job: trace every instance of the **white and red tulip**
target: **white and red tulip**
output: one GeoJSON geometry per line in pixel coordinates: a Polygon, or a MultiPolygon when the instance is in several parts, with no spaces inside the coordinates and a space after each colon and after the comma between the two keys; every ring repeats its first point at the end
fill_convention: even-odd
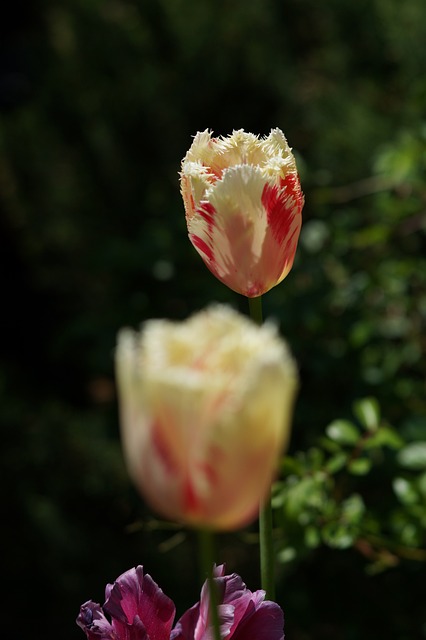
{"type": "Polygon", "coordinates": [[[142,495],[155,511],[167,518],[194,526],[219,530],[237,529],[255,518],[260,504],[267,495],[280,456],[289,436],[294,398],[298,383],[296,367],[286,345],[270,324],[260,326],[228,307],[214,306],[179,323],[163,320],[152,320],[146,323],[140,333],[125,329],[119,335],[116,357],[121,424],[124,452],[130,474],[142,495]]]}
{"type": "Polygon", "coordinates": [[[193,143],[182,162],[180,177],[189,238],[211,272],[221,281],[233,290],[248,297],[256,297],[265,293],[283,280],[292,268],[301,226],[301,214],[304,202],[294,157],[282,131],[276,128],[266,137],[260,138],[243,130],[234,131],[230,136],[214,138],[208,130],[196,134],[193,143]]]}

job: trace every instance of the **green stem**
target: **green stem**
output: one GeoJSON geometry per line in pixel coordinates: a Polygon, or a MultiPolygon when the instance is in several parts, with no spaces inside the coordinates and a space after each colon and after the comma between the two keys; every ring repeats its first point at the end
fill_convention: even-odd
{"type": "MultiPolygon", "coordinates": [[[[271,499],[269,495],[266,499],[265,504],[260,507],[259,516],[260,563],[261,585],[266,593],[266,598],[270,600],[275,600],[274,558],[272,516],[271,499]]],[[[262,306],[262,297],[248,298],[249,304],[250,316],[257,324],[261,325],[263,321],[262,306]]]]}
{"type": "Polygon", "coordinates": [[[272,509],[270,496],[268,496],[264,504],[259,511],[259,527],[261,584],[266,593],[266,599],[271,600],[275,600],[274,558],[272,516],[272,509]]]}
{"type": "Polygon", "coordinates": [[[262,304],[262,298],[260,295],[259,297],[249,298],[248,299],[249,304],[250,316],[258,325],[261,325],[263,321],[262,304]]]}
{"type": "Polygon", "coordinates": [[[213,628],[213,636],[214,640],[221,640],[220,627],[220,622],[218,610],[218,599],[217,586],[214,580],[214,576],[213,572],[214,566],[214,534],[209,530],[198,530],[200,562],[203,574],[203,580],[207,577],[210,605],[209,610],[210,622],[213,628]]]}

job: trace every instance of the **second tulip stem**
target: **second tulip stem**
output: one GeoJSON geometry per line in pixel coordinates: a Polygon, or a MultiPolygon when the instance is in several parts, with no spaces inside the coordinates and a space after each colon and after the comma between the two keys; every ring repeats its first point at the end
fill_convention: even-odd
{"type": "Polygon", "coordinates": [[[209,530],[201,530],[198,532],[199,542],[200,563],[203,572],[207,579],[210,606],[209,609],[210,623],[213,629],[213,640],[221,640],[219,612],[218,611],[218,592],[217,585],[214,579],[214,534],[209,530]]]}
{"type": "MultiPolygon", "coordinates": [[[[266,598],[270,600],[275,600],[274,557],[273,540],[272,515],[271,496],[267,496],[264,504],[260,507],[259,516],[260,561],[261,585],[266,593],[266,598]]],[[[262,304],[262,297],[248,298],[249,304],[250,316],[257,324],[261,325],[263,321],[262,304]]]]}
{"type": "Polygon", "coordinates": [[[270,496],[267,496],[265,503],[261,507],[259,513],[259,528],[260,550],[260,560],[261,582],[262,589],[266,592],[266,599],[271,600],[275,600],[274,558],[272,518],[272,509],[270,496]]]}
{"type": "Polygon", "coordinates": [[[262,304],[262,296],[258,296],[260,297],[248,298],[250,315],[253,321],[257,323],[258,325],[262,325],[263,321],[262,304]]]}

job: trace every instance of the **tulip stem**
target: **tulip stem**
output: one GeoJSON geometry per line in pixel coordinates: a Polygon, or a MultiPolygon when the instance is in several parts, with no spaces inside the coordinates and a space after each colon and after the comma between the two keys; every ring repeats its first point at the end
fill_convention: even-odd
{"type": "MultiPolygon", "coordinates": [[[[265,590],[267,599],[271,600],[275,599],[274,559],[273,536],[271,495],[267,496],[264,504],[260,506],[259,515],[259,527],[260,559],[261,587],[265,590]]],[[[262,297],[248,298],[249,304],[250,316],[257,324],[261,325],[263,321],[262,304],[262,297]]]]}
{"type": "Polygon", "coordinates": [[[260,325],[263,323],[262,302],[262,296],[252,298],[248,298],[249,305],[250,315],[253,321],[260,325]]]}
{"type": "Polygon", "coordinates": [[[266,591],[266,599],[271,600],[275,600],[274,558],[272,516],[272,508],[270,496],[268,496],[265,502],[261,507],[259,511],[259,529],[260,551],[260,560],[261,582],[262,589],[266,591]]]}
{"type": "Polygon", "coordinates": [[[217,585],[214,579],[214,535],[211,530],[199,530],[198,534],[199,542],[200,563],[203,574],[203,579],[207,578],[210,604],[209,610],[210,622],[213,628],[213,640],[221,640],[220,626],[220,622],[218,610],[218,594],[217,585]]]}

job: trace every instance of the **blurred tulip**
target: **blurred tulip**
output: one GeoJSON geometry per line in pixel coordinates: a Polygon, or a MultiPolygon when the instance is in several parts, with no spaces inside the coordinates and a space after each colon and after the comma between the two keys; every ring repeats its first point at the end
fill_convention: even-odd
{"type": "Polygon", "coordinates": [[[268,136],[260,139],[255,135],[239,130],[227,137],[213,138],[208,130],[197,133],[192,145],[182,162],[181,173],[181,188],[190,240],[212,273],[231,289],[248,297],[260,296],[282,281],[290,271],[293,263],[301,226],[301,214],[304,202],[294,157],[284,135],[280,129],[274,129],[268,136]]]}
{"type": "Polygon", "coordinates": [[[231,529],[240,527],[256,517],[259,504],[267,494],[281,452],[288,439],[297,381],[296,367],[285,344],[271,324],[257,326],[251,320],[224,306],[214,306],[180,323],[154,319],[146,323],[139,334],[125,328],[119,333],[116,362],[124,452],[132,478],[146,500],[156,511],[170,519],[196,526],[217,529],[231,529]]]}

